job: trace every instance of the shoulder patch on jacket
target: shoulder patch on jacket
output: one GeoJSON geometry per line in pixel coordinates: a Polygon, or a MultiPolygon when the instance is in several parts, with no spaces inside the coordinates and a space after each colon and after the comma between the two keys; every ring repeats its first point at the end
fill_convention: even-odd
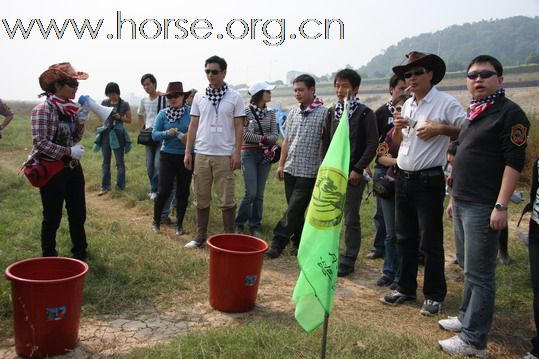
{"type": "Polygon", "coordinates": [[[512,143],[519,147],[525,144],[527,140],[527,128],[522,124],[517,124],[513,126],[512,125],[511,131],[511,135],[510,133],[512,143]]]}

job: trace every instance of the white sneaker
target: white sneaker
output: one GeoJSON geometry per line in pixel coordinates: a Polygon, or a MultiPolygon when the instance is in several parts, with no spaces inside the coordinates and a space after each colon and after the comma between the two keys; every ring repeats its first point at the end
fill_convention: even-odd
{"type": "Polygon", "coordinates": [[[155,192],[151,192],[149,195],[149,199],[151,200],[155,200],[156,196],[157,198],[157,193],[155,192]]]}
{"type": "Polygon", "coordinates": [[[449,315],[447,319],[443,319],[438,321],[439,327],[445,330],[453,332],[460,332],[462,328],[462,324],[458,318],[459,317],[450,316],[449,315]]]}
{"type": "Polygon", "coordinates": [[[480,357],[485,357],[487,350],[485,349],[476,349],[470,344],[465,343],[458,335],[448,339],[438,341],[441,350],[451,355],[462,355],[480,357]]]}
{"type": "Polygon", "coordinates": [[[526,355],[521,358],[522,359],[539,359],[538,357],[528,352],[526,355]]]}
{"type": "Polygon", "coordinates": [[[200,244],[196,241],[193,240],[189,242],[183,247],[185,248],[192,249],[199,248],[200,246],[200,244]]]}

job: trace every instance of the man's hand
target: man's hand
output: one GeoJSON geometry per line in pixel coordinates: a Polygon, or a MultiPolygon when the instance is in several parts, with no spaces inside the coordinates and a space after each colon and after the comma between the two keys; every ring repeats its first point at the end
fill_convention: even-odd
{"type": "Polygon", "coordinates": [[[233,171],[240,168],[241,166],[241,155],[236,152],[232,152],[234,153],[230,156],[230,167],[232,171],[233,171]]]}
{"type": "Polygon", "coordinates": [[[452,206],[452,202],[450,201],[445,211],[445,213],[447,217],[448,220],[452,221],[453,219],[452,206]]]}
{"type": "Polygon", "coordinates": [[[349,175],[349,183],[354,186],[355,186],[359,185],[362,179],[362,174],[360,174],[357,172],[353,170],[352,170],[349,175]]]}
{"type": "Polygon", "coordinates": [[[440,134],[438,124],[430,120],[426,120],[426,121],[421,127],[417,129],[417,136],[421,139],[426,141],[427,140],[440,134]]]}
{"type": "Polygon", "coordinates": [[[394,118],[394,126],[396,130],[401,130],[407,127],[408,127],[408,121],[403,117],[399,114],[396,114],[394,118]]]}
{"type": "Polygon", "coordinates": [[[284,181],[284,167],[282,166],[278,166],[276,173],[278,179],[282,181],[283,179],[284,181]]]}
{"type": "Polygon", "coordinates": [[[191,171],[192,169],[192,157],[191,153],[187,153],[187,151],[184,156],[184,165],[187,170],[191,171]]]}
{"type": "Polygon", "coordinates": [[[507,227],[507,210],[502,211],[497,209],[493,209],[493,210],[490,217],[490,227],[494,230],[501,230],[507,227]]]}

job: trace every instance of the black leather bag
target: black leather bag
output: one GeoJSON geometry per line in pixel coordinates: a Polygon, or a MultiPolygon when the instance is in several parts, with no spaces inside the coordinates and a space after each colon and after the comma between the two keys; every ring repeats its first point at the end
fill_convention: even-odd
{"type": "Polygon", "coordinates": [[[150,145],[154,146],[159,144],[159,141],[154,141],[152,138],[152,130],[150,129],[145,129],[140,131],[137,138],[137,144],[145,145],[146,146],[150,146],[150,145]]]}
{"type": "Polygon", "coordinates": [[[395,191],[394,186],[394,181],[390,181],[385,177],[379,177],[381,178],[377,178],[373,179],[373,190],[376,195],[382,198],[387,199],[393,198],[394,196],[395,191]]]}

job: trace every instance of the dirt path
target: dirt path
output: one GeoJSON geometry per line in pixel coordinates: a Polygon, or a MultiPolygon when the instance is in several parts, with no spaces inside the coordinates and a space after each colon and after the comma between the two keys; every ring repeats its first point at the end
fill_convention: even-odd
{"type": "MultiPolygon", "coordinates": [[[[290,296],[293,290],[298,274],[296,258],[284,255],[278,259],[265,261],[255,309],[249,313],[239,314],[226,314],[212,309],[208,302],[207,281],[199,285],[201,301],[189,304],[179,298],[167,303],[167,308],[156,307],[133,316],[86,316],[82,318],[80,328],[80,344],[75,351],[62,357],[69,358],[99,358],[114,354],[128,353],[135,348],[146,347],[169,341],[178,336],[194,331],[217,327],[236,325],[247,319],[258,319],[277,314],[294,317],[294,306],[290,296]]],[[[332,320],[336,321],[341,320],[363,322],[368,321],[393,327],[395,333],[406,333],[411,329],[434,346],[437,340],[450,336],[437,328],[436,321],[440,318],[427,318],[419,315],[419,302],[415,305],[407,305],[396,308],[384,306],[379,302],[379,297],[386,294],[389,290],[376,287],[375,282],[380,275],[381,260],[371,260],[359,259],[360,263],[356,266],[357,271],[347,278],[339,280],[336,292],[332,320]]],[[[129,220],[131,227],[138,231],[148,231],[151,218],[136,208],[127,208],[120,199],[97,197],[96,192],[87,192],[87,206],[89,215],[105,208],[111,216],[122,212],[122,221],[129,220]]],[[[511,348],[511,343],[519,342],[519,347],[523,345],[523,332],[515,329],[515,324],[509,325],[495,321],[489,346],[489,358],[509,358],[524,353],[521,349],[511,348]]],[[[462,278],[460,271],[451,262],[454,256],[452,247],[446,253],[446,271],[449,288],[462,278]]],[[[13,340],[0,342],[0,358],[16,358],[13,340]]],[[[11,156],[3,156],[0,160],[0,169],[18,173],[18,167],[7,159],[11,156]]],[[[208,257],[207,251],[194,251],[194,255],[208,257]]],[[[174,234],[170,230],[162,235],[169,236],[173,241],[174,234]]],[[[515,318],[516,321],[530,319],[526,318],[515,318]]],[[[418,281],[422,284],[422,272],[418,281]]],[[[365,247],[360,255],[364,256],[365,247]]]]}

